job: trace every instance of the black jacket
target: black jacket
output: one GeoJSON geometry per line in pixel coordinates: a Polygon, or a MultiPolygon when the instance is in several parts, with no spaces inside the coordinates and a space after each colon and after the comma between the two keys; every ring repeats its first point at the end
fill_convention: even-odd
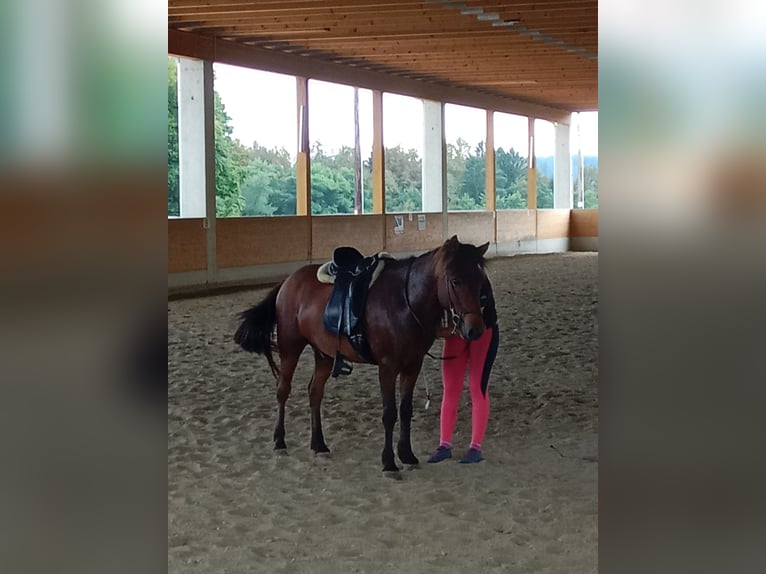
{"type": "Polygon", "coordinates": [[[487,328],[495,326],[497,323],[497,315],[494,298],[490,281],[487,278],[485,282],[482,286],[480,293],[480,303],[482,307],[482,315],[484,323],[487,328]]]}

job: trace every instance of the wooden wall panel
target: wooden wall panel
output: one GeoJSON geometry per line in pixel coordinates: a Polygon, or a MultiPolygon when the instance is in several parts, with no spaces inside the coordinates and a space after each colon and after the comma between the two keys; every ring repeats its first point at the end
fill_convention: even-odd
{"type": "Polygon", "coordinates": [[[577,209],[570,212],[570,237],[598,237],[598,209],[577,209]]]}
{"type": "Polygon", "coordinates": [[[537,239],[540,240],[548,239],[565,238],[569,237],[569,228],[570,210],[566,209],[545,209],[537,211],[537,239]]]}
{"type": "Polygon", "coordinates": [[[203,219],[168,219],[168,273],[174,273],[207,270],[206,242],[207,232],[203,225],[203,219]]]}
{"type": "Polygon", "coordinates": [[[456,234],[462,243],[472,243],[476,245],[482,244],[488,241],[492,243],[495,241],[494,234],[494,212],[482,211],[484,212],[450,212],[448,218],[448,238],[456,234]]]}
{"type": "MultiPolygon", "coordinates": [[[[341,245],[352,245],[367,255],[383,250],[395,253],[421,252],[438,247],[442,242],[442,215],[438,213],[425,213],[425,230],[418,230],[418,214],[401,214],[404,223],[403,234],[394,233],[394,214],[383,215],[294,217],[228,218],[217,219],[217,264],[219,268],[235,268],[313,260],[318,261],[329,259],[334,248],[341,245]]],[[[598,209],[583,210],[501,210],[496,212],[498,244],[571,237],[598,238],[598,209]]],[[[207,231],[203,226],[203,219],[168,219],[168,273],[203,271],[207,269],[206,246],[207,231]]],[[[451,212],[449,216],[449,236],[457,234],[461,241],[479,244],[493,240],[494,224],[493,212],[451,212]]]]}
{"type": "Polygon", "coordinates": [[[394,214],[386,215],[385,225],[386,239],[386,251],[393,253],[403,253],[425,251],[435,248],[442,244],[443,231],[442,226],[442,215],[438,213],[431,213],[423,214],[413,213],[410,221],[410,214],[397,214],[403,218],[404,224],[403,233],[397,235],[394,230],[394,214]],[[418,230],[418,215],[425,215],[425,230],[418,230]]]}
{"type": "Polygon", "coordinates": [[[317,261],[328,260],[332,255],[333,250],[339,246],[354,246],[366,256],[384,250],[383,239],[383,228],[384,216],[375,214],[357,215],[319,216],[312,216],[313,245],[312,260],[317,261]]]}
{"type": "Polygon", "coordinates": [[[309,254],[310,236],[309,217],[261,217],[223,218],[217,219],[216,252],[218,268],[243,267],[265,264],[308,260],[309,254]]]}
{"type": "Polygon", "coordinates": [[[499,210],[497,213],[497,239],[498,243],[529,241],[536,239],[536,210],[499,210]]]}

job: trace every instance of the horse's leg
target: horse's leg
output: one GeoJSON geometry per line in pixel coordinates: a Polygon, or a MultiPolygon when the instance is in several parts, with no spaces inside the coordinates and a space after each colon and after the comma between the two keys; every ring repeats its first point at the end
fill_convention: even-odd
{"type": "Polygon", "coordinates": [[[397,418],[396,398],[395,393],[396,372],[381,366],[379,369],[379,379],[383,405],[383,417],[382,417],[385,433],[385,441],[382,455],[383,471],[397,471],[401,469],[395,464],[394,452],[392,444],[393,438],[393,431],[397,418]]]}
{"type": "Polygon", "coordinates": [[[284,421],[285,415],[285,405],[291,391],[291,386],[292,380],[300,355],[300,351],[296,353],[285,353],[280,349],[280,371],[277,383],[276,393],[278,404],[278,417],[273,436],[274,442],[274,450],[286,450],[284,421]]]}
{"type": "Polygon", "coordinates": [[[423,362],[420,362],[415,369],[405,371],[400,374],[400,437],[397,446],[397,453],[403,464],[415,465],[419,464],[419,459],[413,454],[411,443],[411,423],[413,408],[413,391],[423,362]]]}
{"type": "Polygon", "coordinates": [[[310,400],[311,418],[311,449],[316,453],[330,453],[324,439],[321,422],[321,404],[324,393],[325,384],[331,373],[333,365],[333,358],[325,355],[316,349],[314,350],[315,362],[315,368],[308,387],[310,400]]]}

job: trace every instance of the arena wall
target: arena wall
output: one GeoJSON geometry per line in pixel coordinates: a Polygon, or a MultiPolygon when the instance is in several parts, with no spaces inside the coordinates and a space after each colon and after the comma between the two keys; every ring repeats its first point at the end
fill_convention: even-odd
{"type": "Polygon", "coordinates": [[[170,293],[248,284],[260,284],[278,281],[305,263],[328,261],[334,248],[343,245],[353,245],[365,254],[386,251],[397,257],[418,254],[438,246],[446,239],[456,234],[461,241],[477,244],[490,243],[489,256],[572,251],[598,251],[598,210],[539,209],[459,212],[439,213],[418,213],[316,216],[217,218],[214,225],[206,227],[204,219],[168,219],[168,284],[170,293]]]}

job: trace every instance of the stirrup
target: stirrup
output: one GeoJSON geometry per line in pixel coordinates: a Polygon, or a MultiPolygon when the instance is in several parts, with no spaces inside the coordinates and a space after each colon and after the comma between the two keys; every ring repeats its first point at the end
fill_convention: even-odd
{"type": "Polygon", "coordinates": [[[338,352],[336,354],[331,375],[334,379],[335,378],[340,375],[347,375],[351,374],[353,368],[352,365],[346,362],[341,354],[338,352]]]}

